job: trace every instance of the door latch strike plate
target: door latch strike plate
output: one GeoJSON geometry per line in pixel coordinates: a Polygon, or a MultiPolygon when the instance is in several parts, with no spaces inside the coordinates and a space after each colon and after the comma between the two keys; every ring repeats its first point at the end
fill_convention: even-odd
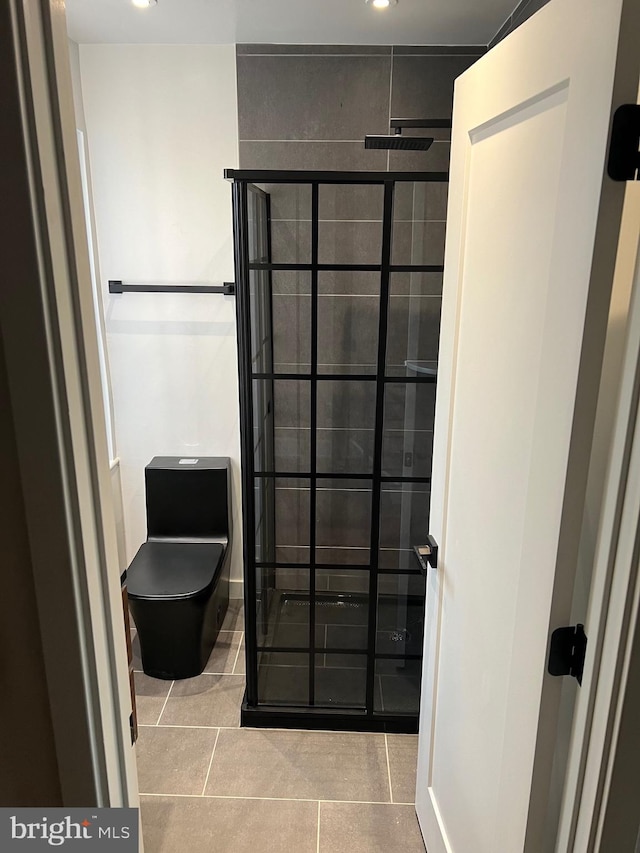
{"type": "Polygon", "coordinates": [[[569,675],[575,678],[581,686],[587,645],[587,637],[584,631],[584,625],[579,624],[576,626],[560,627],[553,632],[551,638],[548,666],[548,672],[553,676],[562,676],[569,675]]]}
{"type": "Polygon", "coordinates": [[[433,568],[437,568],[438,562],[438,546],[433,536],[429,534],[427,537],[427,543],[423,545],[414,546],[414,551],[424,575],[426,575],[427,571],[427,563],[433,568]]]}

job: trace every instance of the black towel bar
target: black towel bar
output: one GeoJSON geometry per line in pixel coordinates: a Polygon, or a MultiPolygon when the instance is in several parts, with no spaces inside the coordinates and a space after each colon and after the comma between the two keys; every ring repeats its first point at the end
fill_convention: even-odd
{"type": "Polygon", "coordinates": [[[109,280],[108,284],[109,288],[109,293],[120,294],[131,292],[146,293],[209,293],[229,295],[235,294],[235,283],[231,282],[225,282],[222,286],[204,285],[170,285],[148,284],[126,284],[119,280],[109,280]]]}

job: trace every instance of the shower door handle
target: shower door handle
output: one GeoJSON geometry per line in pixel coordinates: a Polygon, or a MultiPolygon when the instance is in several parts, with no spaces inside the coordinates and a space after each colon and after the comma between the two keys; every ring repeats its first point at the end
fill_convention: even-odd
{"type": "Polygon", "coordinates": [[[423,572],[426,576],[428,570],[427,563],[433,568],[437,568],[438,560],[438,544],[430,533],[427,537],[427,542],[423,545],[414,546],[414,552],[417,558],[423,572]]]}

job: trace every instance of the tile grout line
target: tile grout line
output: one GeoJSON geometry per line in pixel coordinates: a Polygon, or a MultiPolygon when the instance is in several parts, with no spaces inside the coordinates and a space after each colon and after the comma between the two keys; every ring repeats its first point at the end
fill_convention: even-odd
{"type": "MultiPolygon", "coordinates": [[[[372,731],[351,731],[345,732],[340,730],[324,729],[311,730],[307,729],[283,728],[272,727],[266,728],[261,728],[230,726],[181,725],[171,724],[166,724],[161,727],[168,728],[176,728],[203,729],[207,730],[216,729],[260,733],[268,732],[297,733],[307,733],[311,731],[318,734],[325,734],[329,735],[344,734],[359,736],[365,736],[380,735],[385,733],[372,731]]],[[[398,732],[397,735],[401,737],[415,737],[415,733],[406,733],[398,732]]],[[[156,727],[155,724],[139,724],[141,728],[148,727],[156,727]]]]}
{"type": "Polygon", "coordinates": [[[163,705],[155,725],[157,727],[164,712],[165,708],[173,687],[176,681],[172,681],[163,705]]]}
{"type": "Polygon", "coordinates": [[[384,734],[385,742],[385,748],[387,765],[388,777],[389,788],[390,798],[390,803],[394,804],[392,785],[391,776],[389,755],[388,744],[388,739],[386,731],[384,734]]]}
{"type": "Polygon", "coordinates": [[[238,661],[244,638],[244,630],[241,635],[239,644],[231,674],[236,674],[236,668],[238,661]]]}
{"type": "MultiPolygon", "coordinates": [[[[262,143],[284,143],[295,144],[299,143],[306,144],[353,144],[362,145],[362,140],[353,139],[343,140],[319,139],[240,139],[238,143],[249,143],[253,144],[262,143]]],[[[440,143],[450,143],[450,139],[435,139],[433,144],[440,143]]]]}
{"type": "MultiPolygon", "coordinates": [[[[383,219],[360,219],[354,218],[344,219],[318,219],[318,223],[332,223],[383,224],[383,219]]],[[[429,218],[419,219],[398,219],[394,219],[394,224],[409,224],[446,223],[446,219],[429,218]]],[[[289,218],[274,218],[271,223],[294,223],[303,224],[311,223],[312,219],[300,218],[291,219],[289,218]]],[[[321,296],[326,294],[319,293],[321,296]]]]}
{"type": "Polygon", "coordinates": [[[220,729],[218,728],[210,760],[204,784],[202,792],[201,797],[204,797],[210,774],[213,760],[216,748],[220,734],[220,729]]]}
{"type": "Polygon", "coordinates": [[[319,800],[308,798],[272,797],[239,796],[227,795],[208,795],[169,793],[157,793],[139,792],[139,796],[152,797],[165,797],[184,798],[238,800],[264,801],[275,802],[301,802],[320,803],[355,805],[378,805],[385,806],[389,805],[404,806],[415,806],[415,803],[391,803],[383,801],[332,800],[327,799],[319,800]]]}
{"type": "Polygon", "coordinates": [[[320,853],[320,810],[321,802],[322,801],[318,800],[317,819],[317,840],[316,853],[320,853]]]}

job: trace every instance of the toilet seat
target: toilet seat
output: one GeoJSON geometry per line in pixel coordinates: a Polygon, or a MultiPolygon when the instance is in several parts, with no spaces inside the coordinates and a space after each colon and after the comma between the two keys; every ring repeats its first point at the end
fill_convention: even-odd
{"type": "Polygon", "coordinates": [[[225,545],[217,543],[169,542],[148,541],[140,547],[127,572],[128,598],[136,600],[178,600],[196,597],[209,591],[215,583],[224,561],[225,545]]]}

